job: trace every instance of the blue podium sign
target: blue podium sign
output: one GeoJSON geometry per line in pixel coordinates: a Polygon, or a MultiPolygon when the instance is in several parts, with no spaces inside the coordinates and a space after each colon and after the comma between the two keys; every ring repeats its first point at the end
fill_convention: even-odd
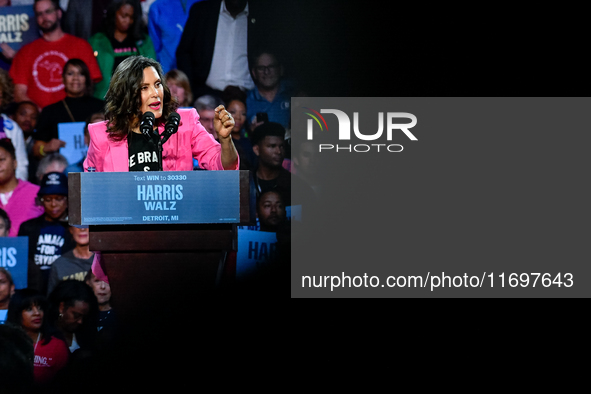
{"type": "Polygon", "coordinates": [[[240,181],[238,171],[168,171],[164,172],[140,172],[80,173],[81,192],[80,217],[81,225],[147,224],[227,223],[240,223],[240,192],[237,186],[240,181]]]}
{"type": "Polygon", "coordinates": [[[0,267],[6,268],[10,273],[13,279],[16,289],[27,288],[28,258],[28,236],[22,236],[20,237],[0,237],[0,267]]]}

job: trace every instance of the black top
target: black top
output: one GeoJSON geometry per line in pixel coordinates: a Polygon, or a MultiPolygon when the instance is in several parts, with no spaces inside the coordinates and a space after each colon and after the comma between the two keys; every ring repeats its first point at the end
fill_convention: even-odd
{"type": "Polygon", "coordinates": [[[137,55],[139,53],[136,46],[136,42],[132,39],[131,35],[128,34],[126,38],[121,42],[113,38],[109,38],[114,51],[114,63],[113,68],[111,71],[111,75],[113,74],[119,64],[124,60],[131,56],[137,55]]]}
{"type": "MultiPolygon", "coordinates": [[[[32,134],[34,139],[47,142],[54,138],[58,138],[58,123],[73,122],[63,102],[59,101],[45,107],[42,111],[39,117],[36,132],[32,134]]],[[[77,98],[66,97],[65,101],[73,116],[76,122],[86,122],[91,115],[98,112],[104,112],[105,101],[89,96],[77,98]]]]}
{"type": "Polygon", "coordinates": [[[130,133],[128,144],[129,164],[129,171],[158,171],[159,169],[158,157],[156,144],[153,142],[148,140],[142,135],[134,133],[130,133]]]}

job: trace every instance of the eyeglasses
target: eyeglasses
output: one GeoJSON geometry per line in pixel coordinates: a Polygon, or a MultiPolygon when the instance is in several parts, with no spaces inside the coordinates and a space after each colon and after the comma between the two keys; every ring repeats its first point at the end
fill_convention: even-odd
{"type": "Polygon", "coordinates": [[[50,197],[45,196],[40,198],[40,201],[44,203],[50,203],[53,201],[60,203],[64,202],[67,198],[66,196],[62,196],[50,197]]]}
{"type": "Polygon", "coordinates": [[[278,66],[277,64],[270,64],[272,65],[264,66],[256,66],[254,67],[256,71],[260,73],[269,72],[273,71],[273,72],[277,70],[278,66]]]}
{"type": "Polygon", "coordinates": [[[56,11],[55,7],[44,11],[39,12],[35,12],[35,16],[38,18],[43,16],[44,15],[50,15],[56,11]]]}

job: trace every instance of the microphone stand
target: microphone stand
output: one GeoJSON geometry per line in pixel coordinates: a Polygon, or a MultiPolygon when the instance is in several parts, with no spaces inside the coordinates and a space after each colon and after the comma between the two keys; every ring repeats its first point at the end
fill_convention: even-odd
{"type": "Polygon", "coordinates": [[[162,157],[163,153],[163,149],[162,136],[158,133],[158,129],[157,129],[153,131],[155,132],[154,133],[157,137],[158,160],[159,166],[159,171],[163,171],[163,159],[162,157]]]}

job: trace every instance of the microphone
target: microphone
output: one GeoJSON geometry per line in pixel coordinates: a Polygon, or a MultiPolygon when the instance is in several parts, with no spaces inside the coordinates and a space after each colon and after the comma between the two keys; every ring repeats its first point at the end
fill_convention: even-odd
{"type": "Polygon", "coordinates": [[[165,129],[163,134],[162,143],[163,144],[169,139],[171,135],[175,134],[178,130],[179,125],[180,121],[180,116],[177,112],[173,112],[169,117],[167,122],[165,126],[165,129]]]}
{"type": "Polygon", "coordinates": [[[140,130],[141,132],[148,141],[151,141],[151,135],[155,121],[155,117],[153,113],[149,111],[146,111],[142,116],[142,118],[140,124],[140,130]]]}

